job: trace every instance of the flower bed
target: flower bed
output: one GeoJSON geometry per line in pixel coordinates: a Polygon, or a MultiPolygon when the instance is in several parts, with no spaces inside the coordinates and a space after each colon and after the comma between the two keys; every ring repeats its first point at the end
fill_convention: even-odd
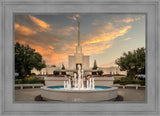
{"type": "Polygon", "coordinates": [[[15,84],[42,84],[40,83],[44,84],[44,80],[42,79],[37,78],[32,76],[28,76],[22,79],[15,79],[15,84]]]}

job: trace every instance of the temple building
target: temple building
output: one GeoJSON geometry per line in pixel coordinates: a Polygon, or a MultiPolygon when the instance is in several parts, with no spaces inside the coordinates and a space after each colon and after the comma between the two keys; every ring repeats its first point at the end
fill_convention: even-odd
{"type": "Polygon", "coordinates": [[[79,63],[84,70],[88,70],[89,68],[89,56],[84,55],[82,51],[82,47],[80,43],[80,22],[78,22],[78,43],[76,47],[76,51],[74,55],[72,56],[68,56],[68,65],[69,69],[73,70],[76,69],[77,69],[77,66],[79,63]]]}

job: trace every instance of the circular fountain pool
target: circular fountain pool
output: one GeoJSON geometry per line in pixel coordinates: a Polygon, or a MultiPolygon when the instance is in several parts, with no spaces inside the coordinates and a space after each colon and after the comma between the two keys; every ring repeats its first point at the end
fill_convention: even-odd
{"type": "Polygon", "coordinates": [[[117,96],[117,89],[119,88],[115,87],[97,86],[95,86],[94,78],[89,78],[88,80],[84,80],[84,71],[85,70],[81,69],[81,65],[78,65],[77,75],[75,72],[73,79],[68,78],[68,80],[66,81],[64,81],[64,86],[49,86],[41,87],[41,97],[46,100],[67,101],[75,101],[82,102],[99,101],[112,100],[116,98],[117,96]],[[86,82],[86,83],[83,82],[87,81],[86,82]]]}
{"type": "Polygon", "coordinates": [[[71,101],[86,102],[99,101],[112,100],[116,98],[117,96],[117,89],[119,88],[115,87],[98,86],[97,87],[96,85],[94,89],[89,89],[86,87],[79,89],[73,87],[73,86],[69,89],[64,88],[64,86],[43,86],[45,87],[41,87],[41,95],[43,98],[43,99],[47,100],[64,101],[71,101]]]}

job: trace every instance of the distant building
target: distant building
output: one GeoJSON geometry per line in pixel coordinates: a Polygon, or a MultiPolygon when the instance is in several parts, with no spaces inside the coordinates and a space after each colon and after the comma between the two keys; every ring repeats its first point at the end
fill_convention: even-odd
{"type": "Polygon", "coordinates": [[[53,71],[61,68],[59,67],[54,67],[47,65],[46,68],[43,68],[39,71],[34,68],[31,70],[31,73],[35,73],[37,75],[53,75],[53,71]]]}
{"type": "Polygon", "coordinates": [[[99,69],[103,71],[103,74],[109,74],[114,75],[118,74],[123,75],[127,75],[127,71],[120,71],[119,67],[117,66],[113,66],[109,67],[99,67],[99,69]]]}

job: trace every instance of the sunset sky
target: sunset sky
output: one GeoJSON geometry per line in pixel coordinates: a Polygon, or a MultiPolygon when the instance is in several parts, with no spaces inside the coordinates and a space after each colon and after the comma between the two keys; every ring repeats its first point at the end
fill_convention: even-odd
{"type": "Polygon", "coordinates": [[[140,47],[145,47],[145,14],[121,14],[89,13],[66,13],[64,14],[19,14],[15,15],[15,42],[18,42],[22,44],[28,45],[33,48],[42,55],[43,59],[45,60],[47,65],[51,65],[55,64],[57,66],[61,66],[63,62],[66,68],[68,65],[68,55],[74,55],[75,51],[75,47],[77,44],[77,21],[80,21],[80,33],[81,43],[84,55],[90,55],[90,67],[93,67],[93,63],[96,58],[97,66],[110,66],[114,65],[114,61],[121,56],[124,52],[131,51],[140,47]]]}

